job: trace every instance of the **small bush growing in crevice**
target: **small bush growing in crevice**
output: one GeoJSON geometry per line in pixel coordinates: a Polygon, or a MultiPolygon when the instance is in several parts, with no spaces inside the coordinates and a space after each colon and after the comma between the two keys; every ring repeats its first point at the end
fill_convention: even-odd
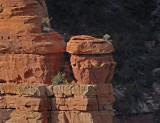
{"type": "Polygon", "coordinates": [[[4,12],[3,11],[2,7],[1,9],[0,7],[0,13],[4,12]]]}
{"type": "Polygon", "coordinates": [[[64,83],[65,78],[65,74],[61,72],[60,71],[57,75],[52,77],[52,84],[55,85],[59,85],[64,83]]]}
{"type": "Polygon", "coordinates": [[[104,40],[112,42],[112,40],[110,40],[110,36],[111,37],[109,34],[105,34],[103,37],[104,40]]]}
{"type": "Polygon", "coordinates": [[[49,17],[45,17],[47,18],[43,18],[41,24],[42,33],[43,32],[51,32],[55,31],[51,28],[50,21],[49,17]]]}

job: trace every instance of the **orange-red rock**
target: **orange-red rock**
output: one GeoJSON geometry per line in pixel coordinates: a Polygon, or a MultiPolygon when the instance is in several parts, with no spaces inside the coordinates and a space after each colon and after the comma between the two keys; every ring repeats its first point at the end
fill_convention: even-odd
{"type": "Polygon", "coordinates": [[[56,53],[65,52],[65,43],[61,36],[57,33],[56,32],[48,33],[41,33],[42,31],[41,29],[42,19],[48,16],[47,11],[45,4],[43,0],[0,0],[0,2],[2,5],[3,11],[0,15],[0,53],[24,53],[39,54],[43,54],[56,53]]]}
{"type": "Polygon", "coordinates": [[[114,51],[113,47],[111,43],[102,39],[98,39],[91,36],[83,35],[79,36],[76,36],[72,37],[68,43],[67,42],[67,47],[66,51],[72,54],[103,54],[110,53],[114,52],[114,51]]]}
{"type": "Polygon", "coordinates": [[[55,111],[51,112],[51,122],[54,123],[95,123],[93,122],[98,123],[112,123],[113,112],[109,112],[104,110],[105,111],[94,111],[88,112],[72,111],[55,111]]]}
{"type": "Polygon", "coordinates": [[[0,70],[3,71],[0,75],[0,82],[11,82],[15,83],[36,84],[51,84],[51,78],[59,72],[61,71],[62,66],[64,66],[64,54],[66,45],[63,39],[57,32],[43,33],[41,27],[43,18],[48,17],[47,9],[44,0],[0,0],[1,8],[4,10],[0,14],[0,70]]]}
{"type": "Polygon", "coordinates": [[[11,95],[7,95],[5,96],[1,95],[0,98],[0,109],[14,109],[22,111],[46,111],[50,110],[50,106],[49,104],[50,102],[48,98],[46,97],[40,98],[42,97],[31,98],[33,97],[26,97],[14,95],[15,96],[11,95]]]}
{"type": "Polygon", "coordinates": [[[3,123],[49,123],[50,121],[49,116],[50,118],[50,114],[47,112],[35,112],[21,111],[13,109],[0,109],[0,122],[3,123]]]}
{"type": "Polygon", "coordinates": [[[113,112],[112,109],[112,105],[114,101],[113,93],[113,89],[110,83],[109,83],[113,76],[113,72],[115,65],[111,53],[114,51],[111,43],[103,40],[94,38],[90,36],[77,36],[72,38],[67,47],[67,51],[72,54],[71,61],[71,66],[72,64],[74,74],[79,84],[98,84],[96,85],[60,85],[56,86],[34,85],[35,84],[51,84],[51,77],[60,71],[64,64],[65,42],[58,33],[54,32],[46,33],[42,33],[41,26],[42,19],[48,16],[48,15],[44,0],[0,0],[0,3],[3,10],[0,14],[0,92],[0,122],[17,123],[50,123],[48,122],[57,123],[94,123],[92,122],[101,123],[112,123],[113,112]]]}
{"type": "Polygon", "coordinates": [[[48,54],[61,53],[65,52],[65,43],[61,36],[56,32],[50,33],[31,34],[25,35],[15,35],[2,32],[1,34],[0,32],[0,53],[8,53],[25,54],[48,54]]]}
{"type": "Polygon", "coordinates": [[[114,100],[113,97],[113,89],[111,84],[85,85],[63,85],[51,86],[28,85],[8,83],[1,83],[0,86],[0,122],[12,122],[21,123],[22,121],[30,123],[40,123],[38,122],[47,123],[61,123],[65,122],[70,123],[93,123],[93,121],[97,123],[112,123],[112,119],[113,115],[112,106],[114,100]]]}
{"type": "Polygon", "coordinates": [[[71,52],[71,59],[70,59],[73,71],[74,76],[77,80],[79,85],[80,84],[91,84],[108,83],[112,80],[114,72],[114,69],[116,64],[113,59],[111,54],[114,50],[112,44],[109,42],[102,39],[97,39],[93,37],[89,36],[85,36],[83,35],[81,36],[75,36],[71,38],[71,39],[67,45],[67,50],[70,54],[71,52]]]}
{"type": "Polygon", "coordinates": [[[4,12],[0,13],[0,31],[1,33],[3,28],[3,32],[9,31],[8,32],[8,33],[19,34],[33,33],[33,32],[37,33],[41,33],[41,24],[42,18],[44,18],[48,16],[47,10],[46,7],[44,0],[0,0],[1,5],[3,9],[3,11],[4,12]]]}
{"type": "Polygon", "coordinates": [[[78,81],[79,84],[94,84],[105,83],[110,82],[113,76],[115,65],[116,65],[112,57],[112,55],[108,54],[110,55],[97,55],[99,56],[93,55],[71,55],[71,63],[74,75],[74,76],[78,81]]]}
{"type": "Polygon", "coordinates": [[[62,68],[64,56],[63,54],[52,54],[44,55],[26,54],[0,54],[0,71],[2,71],[0,75],[0,82],[11,82],[15,83],[34,84],[51,84],[51,82],[52,76],[56,75],[58,71],[60,71],[62,68]]]}
{"type": "MultiPolygon", "coordinates": [[[[85,122],[90,123],[94,122],[99,123],[112,123],[113,113],[112,109],[113,103],[115,100],[114,98],[112,84],[109,82],[112,80],[114,73],[114,69],[116,65],[114,61],[112,56],[112,52],[114,51],[113,47],[111,43],[102,39],[97,39],[93,37],[89,36],[82,35],[82,36],[73,36],[67,44],[67,52],[71,53],[71,57],[70,60],[73,71],[74,76],[81,88],[83,83],[84,87],[87,84],[97,85],[92,90],[90,87],[91,93],[87,96],[88,95],[82,96],[78,96],[78,100],[75,95],[68,103],[68,99],[64,98],[61,95],[60,101],[58,97],[54,101],[56,105],[54,105],[56,110],[57,109],[61,110],[60,111],[52,112],[51,117],[52,115],[52,121],[55,122],[61,123],[62,122],[69,122],[74,123],[85,122]],[[97,90],[94,93],[94,89],[97,90]],[[77,111],[73,111],[74,108],[77,111]],[[83,111],[84,112],[79,112],[79,111],[83,111]],[[73,110],[68,110],[71,109],[73,110]],[[62,111],[65,110],[67,111],[62,111]]],[[[82,88],[82,89],[78,89],[80,90],[86,90],[82,88]]]]}

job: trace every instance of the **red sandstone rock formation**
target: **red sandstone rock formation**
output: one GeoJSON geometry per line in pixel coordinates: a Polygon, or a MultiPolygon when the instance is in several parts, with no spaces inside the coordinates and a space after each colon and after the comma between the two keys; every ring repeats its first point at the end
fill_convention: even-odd
{"type": "Polygon", "coordinates": [[[64,85],[52,86],[36,86],[32,85],[12,84],[0,84],[0,122],[11,123],[27,123],[83,123],[112,123],[113,112],[112,109],[112,105],[114,101],[112,85],[110,84],[96,85],[98,86],[92,85],[72,85],[68,86],[64,85]]]}
{"type": "Polygon", "coordinates": [[[16,83],[37,84],[50,84],[51,77],[61,70],[64,61],[65,43],[61,36],[56,32],[46,33],[42,33],[41,27],[42,19],[48,16],[46,6],[44,0],[0,0],[1,7],[3,11],[0,15],[0,71],[2,71],[0,74],[0,82],[12,82],[16,83]]]}
{"type": "Polygon", "coordinates": [[[68,43],[67,51],[72,54],[71,61],[74,74],[79,84],[98,84],[96,85],[69,85],[71,86],[63,85],[56,86],[32,85],[35,84],[50,84],[51,76],[59,72],[64,62],[65,43],[59,34],[55,32],[49,33],[41,33],[41,22],[43,18],[48,16],[44,0],[0,0],[1,5],[0,5],[3,11],[0,15],[0,93],[0,122],[11,123],[52,123],[94,123],[92,122],[101,123],[112,123],[113,112],[112,107],[114,101],[112,85],[109,83],[113,76],[113,72],[115,64],[111,55],[113,51],[112,44],[106,41],[88,36],[77,36],[71,39],[70,43],[68,43]],[[31,84],[29,85],[21,85],[23,84],[31,84]],[[19,84],[12,84],[17,83],[19,84]]]}
{"type": "Polygon", "coordinates": [[[78,54],[76,55],[85,54],[105,54],[114,52],[114,51],[113,47],[111,43],[102,39],[98,39],[91,36],[83,35],[79,36],[76,36],[72,37],[67,45],[67,52],[71,53],[72,54],[78,54]]]}
{"type": "Polygon", "coordinates": [[[114,50],[112,44],[109,42],[102,39],[97,39],[93,37],[89,36],[81,35],[83,36],[75,36],[71,38],[71,39],[67,45],[67,52],[71,53],[71,63],[73,71],[75,77],[78,81],[78,84],[90,84],[109,83],[112,79],[114,73],[114,69],[116,64],[113,59],[111,54],[114,50]]]}
{"type": "MultiPolygon", "coordinates": [[[[71,38],[71,39],[67,45],[67,52],[71,53],[71,59],[70,59],[73,72],[74,76],[77,80],[80,85],[80,87],[84,87],[80,84],[92,84],[96,86],[96,94],[93,89],[92,91],[90,88],[90,93],[87,93],[92,95],[87,98],[79,96],[75,103],[74,104],[74,100],[71,101],[74,105],[72,108],[70,106],[66,107],[69,108],[69,107],[73,110],[75,109],[90,112],[88,113],[84,112],[84,113],[79,112],[79,113],[74,112],[70,113],[66,112],[61,112],[59,117],[61,118],[66,117],[70,114],[71,119],[68,121],[72,122],[74,119],[74,122],[79,123],[79,122],[86,123],[91,123],[95,122],[100,123],[112,123],[113,114],[112,107],[114,100],[112,84],[110,82],[112,79],[114,73],[114,69],[116,64],[113,59],[111,54],[114,50],[112,44],[109,42],[101,39],[97,39],[93,37],[89,36],[81,35],[83,36],[75,36],[71,38]],[[85,107],[86,103],[87,101],[88,103],[87,107],[85,107]],[[74,107],[75,105],[78,106],[78,108],[74,107]],[[79,103],[78,100],[82,100],[79,103]]],[[[69,102],[66,99],[65,102],[69,102]]],[[[59,121],[57,119],[55,122],[59,121]]]]}

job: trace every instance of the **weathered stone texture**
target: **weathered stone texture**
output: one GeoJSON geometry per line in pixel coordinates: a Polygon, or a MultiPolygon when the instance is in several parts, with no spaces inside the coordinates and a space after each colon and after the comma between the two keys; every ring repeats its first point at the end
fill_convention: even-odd
{"type": "Polygon", "coordinates": [[[56,32],[42,33],[41,27],[42,23],[42,19],[48,17],[47,9],[44,0],[0,0],[0,5],[3,10],[0,14],[0,71],[4,71],[0,73],[0,83],[8,82],[13,83],[36,84],[51,84],[51,80],[52,76],[56,75],[64,66],[64,54],[66,45],[62,37],[56,32]]]}
{"type": "Polygon", "coordinates": [[[51,112],[51,118],[52,123],[112,123],[113,112],[103,111],[96,111],[88,112],[72,111],[55,111],[51,112]]]}
{"type": "Polygon", "coordinates": [[[51,80],[52,76],[62,69],[63,65],[63,61],[60,59],[64,58],[64,54],[52,54],[44,55],[26,54],[0,54],[0,71],[4,71],[0,73],[0,82],[9,82],[16,83],[35,84],[46,84],[51,83],[51,80]]]}
{"type": "Polygon", "coordinates": [[[0,33],[0,53],[7,53],[24,54],[44,54],[42,55],[49,54],[61,53],[65,52],[65,43],[61,36],[56,32],[49,33],[31,34],[23,35],[17,34],[19,35],[13,34],[9,34],[7,30],[6,34],[3,33],[5,32],[0,33]]]}
{"type": "Polygon", "coordinates": [[[0,109],[0,122],[3,123],[49,123],[49,118],[50,114],[47,112],[34,112],[22,111],[18,111],[14,109],[0,109]]]}
{"type": "Polygon", "coordinates": [[[12,33],[24,33],[28,32],[29,33],[33,31],[34,30],[37,32],[41,33],[41,22],[42,18],[44,18],[48,16],[47,10],[46,7],[44,0],[0,0],[1,5],[3,9],[3,11],[4,12],[0,13],[1,24],[0,29],[2,33],[2,31],[1,29],[7,30],[12,33]],[[6,28],[9,27],[8,29],[6,28]]]}
{"type": "Polygon", "coordinates": [[[91,36],[83,35],[79,36],[75,36],[70,39],[69,43],[67,43],[67,50],[66,48],[67,52],[68,52],[72,54],[103,54],[115,52],[114,51],[112,43],[109,42],[102,39],[98,39],[91,36]]]}
{"type": "Polygon", "coordinates": [[[116,65],[116,64],[113,59],[111,54],[114,50],[113,47],[111,43],[102,39],[98,39],[90,36],[81,35],[83,36],[73,36],[67,44],[67,52],[71,53],[71,59],[70,59],[73,71],[74,76],[77,80],[79,85],[80,84],[96,84],[103,83],[101,84],[108,83],[112,80],[114,73],[114,69],[116,65]]]}
{"type": "Polygon", "coordinates": [[[86,85],[68,85],[46,86],[30,85],[14,84],[10,84],[2,83],[0,86],[0,120],[2,123],[6,122],[7,123],[21,123],[22,121],[28,123],[71,123],[112,123],[113,112],[112,109],[112,105],[114,101],[113,95],[112,84],[86,85]]]}
{"type": "Polygon", "coordinates": [[[108,83],[112,80],[114,72],[115,65],[116,65],[112,57],[112,55],[98,55],[100,56],[92,55],[71,55],[71,63],[73,71],[75,77],[78,81],[79,84],[95,84],[104,83],[108,83]]]}
{"type": "Polygon", "coordinates": [[[51,84],[51,77],[60,71],[64,64],[65,43],[61,36],[56,32],[42,33],[41,26],[42,19],[48,16],[46,6],[44,0],[0,0],[1,7],[3,10],[0,14],[0,92],[0,122],[3,123],[73,123],[112,123],[113,112],[112,107],[114,101],[112,84],[111,86],[110,82],[112,78],[115,65],[111,54],[114,50],[111,43],[101,39],[97,39],[90,36],[76,36],[71,39],[67,46],[67,50],[71,55],[71,63],[75,77],[78,81],[78,84],[85,84],[83,85],[68,85],[46,86],[51,84]]]}
{"type": "MultiPolygon", "coordinates": [[[[112,80],[114,73],[114,69],[116,65],[116,64],[113,59],[112,54],[114,51],[112,43],[109,42],[102,39],[98,39],[90,36],[84,35],[80,35],[82,36],[73,36],[67,44],[67,48],[66,49],[71,55],[71,56],[70,60],[73,71],[74,76],[80,86],[80,90],[84,90],[85,94],[81,92],[81,95],[78,95],[74,94],[74,98],[73,99],[65,98],[61,98],[60,101],[57,97],[56,104],[56,108],[58,107],[61,111],[56,112],[52,112],[51,117],[53,114],[53,119],[52,117],[53,122],[57,122],[59,123],[63,122],[76,123],[112,123],[113,113],[112,108],[114,100],[112,84],[109,82],[112,80]],[[86,86],[86,84],[95,85],[97,86],[86,86]],[[57,115],[59,116],[56,120],[55,116],[57,115]],[[67,104],[67,107],[63,106],[67,104]],[[91,91],[86,91],[87,89],[91,91]],[[87,87],[88,88],[83,88],[83,87],[87,87]],[[73,110],[75,109],[76,111],[73,110]]],[[[75,90],[73,88],[79,89],[76,87],[72,87],[71,90],[75,90]]],[[[72,95],[74,91],[73,92],[71,91],[72,95]]]]}

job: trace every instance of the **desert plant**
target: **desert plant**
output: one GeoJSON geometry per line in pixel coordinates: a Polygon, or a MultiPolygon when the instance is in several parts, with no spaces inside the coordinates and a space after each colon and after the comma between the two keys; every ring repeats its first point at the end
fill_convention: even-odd
{"type": "Polygon", "coordinates": [[[50,20],[49,17],[46,17],[46,18],[42,18],[42,24],[43,26],[46,26],[46,25],[48,26],[48,25],[50,25],[50,20]],[[44,24],[44,25],[43,24],[44,24]]]}
{"type": "Polygon", "coordinates": [[[112,42],[112,40],[110,40],[110,36],[111,37],[109,34],[105,34],[103,37],[104,40],[112,42]]]}
{"type": "Polygon", "coordinates": [[[45,17],[47,18],[43,18],[41,24],[42,33],[43,32],[51,32],[55,31],[51,28],[50,21],[49,17],[45,17]]]}
{"type": "Polygon", "coordinates": [[[1,9],[0,7],[0,13],[4,12],[3,11],[2,7],[1,9]]]}
{"type": "Polygon", "coordinates": [[[52,84],[55,85],[59,85],[64,83],[65,78],[65,74],[61,72],[60,71],[57,75],[52,77],[52,84]]]}

